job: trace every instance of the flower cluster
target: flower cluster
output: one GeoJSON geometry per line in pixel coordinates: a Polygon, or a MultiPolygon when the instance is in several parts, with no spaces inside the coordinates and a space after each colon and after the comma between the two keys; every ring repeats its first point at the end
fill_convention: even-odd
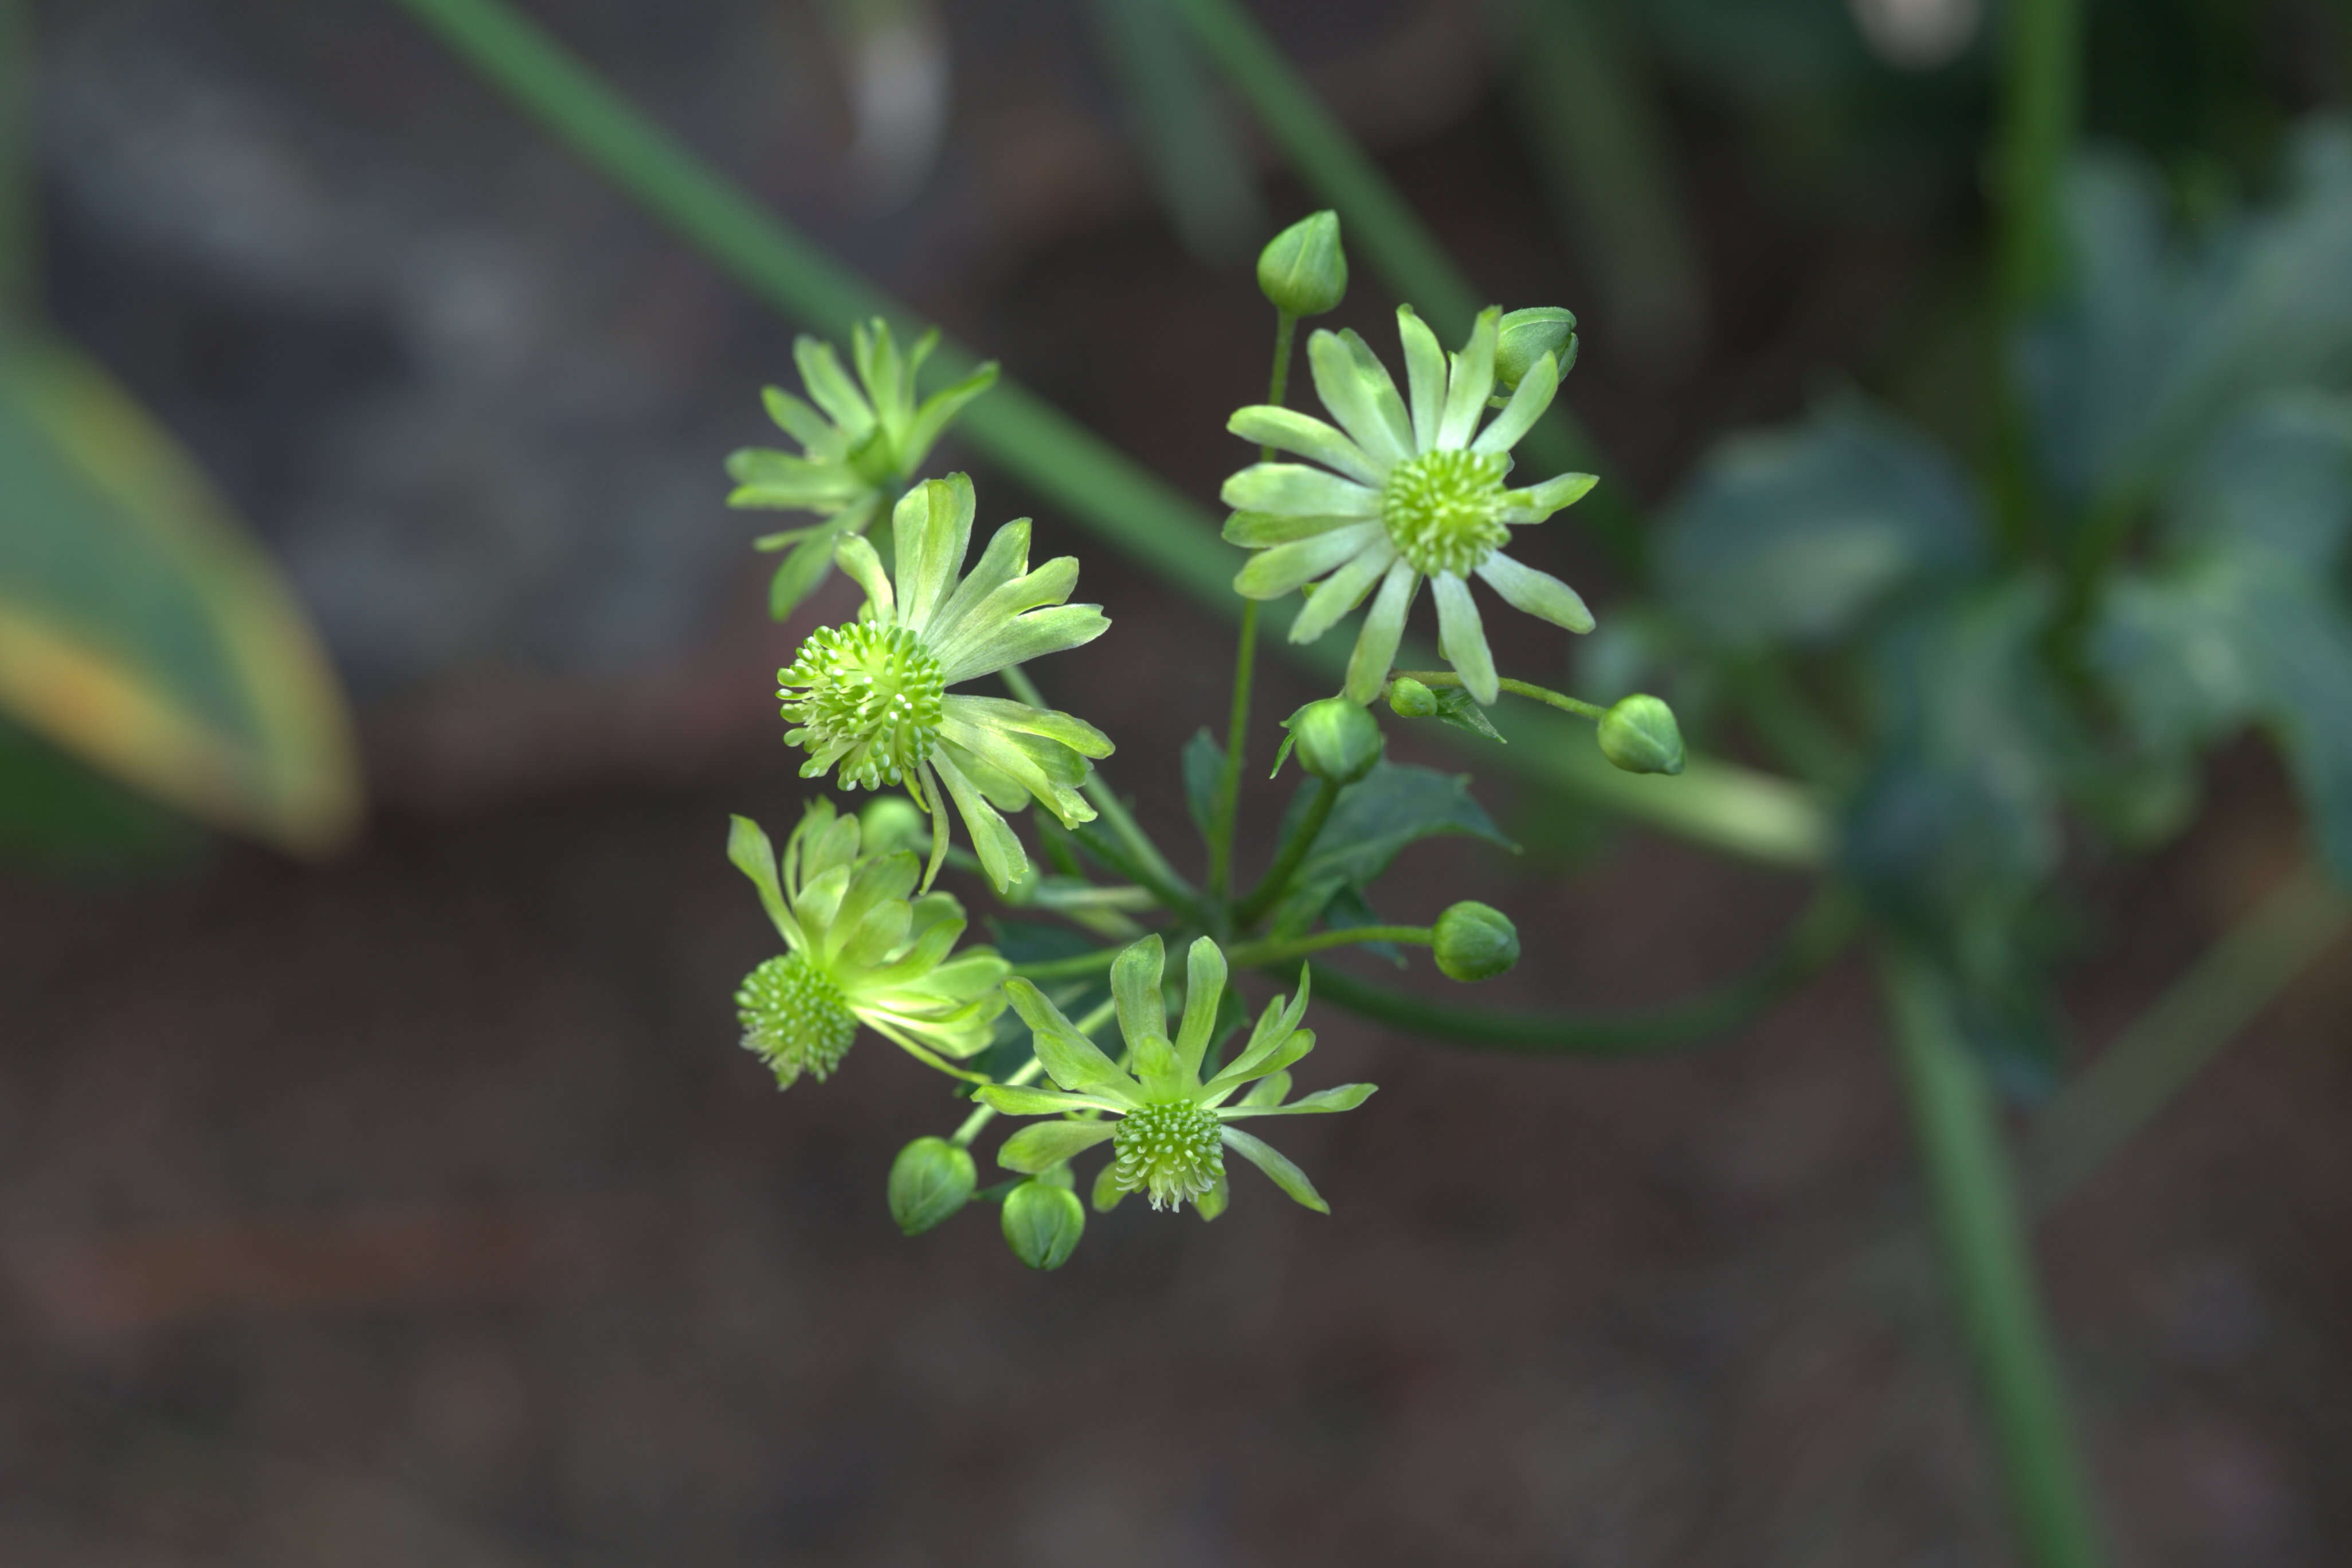
{"type": "Polygon", "coordinates": [[[1037,657],[1082,646],[1108,629],[1098,605],[1066,604],[1079,571],[1075,557],[1058,557],[1032,571],[1028,565],[1029,522],[1021,519],[999,529],[969,574],[958,577],[970,546],[976,500],[967,476],[923,481],[898,502],[894,514],[895,574],[863,537],[844,538],[835,548],[839,563],[866,592],[857,621],[812,634],[778,678],[788,742],[808,750],[803,778],[833,773],[845,788],[902,786],[934,817],[933,845],[924,887],[935,877],[948,847],[947,800],[951,798],[966,826],[983,871],[1001,893],[1024,874],[1027,855],[1002,814],[1038,802],[1070,827],[1096,816],[1078,791],[1095,759],[1110,755],[1112,744],[1097,728],[1066,713],[1008,700],[950,693],[947,689],[1037,657]]]}
{"type": "Polygon", "coordinates": [[[1062,1115],[1066,1119],[1034,1124],[1008,1140],[998,1158],[1006,1168],[1034,1174],[1050,1170],[1087,1149],[1109,1141],[1114,1154],[1094,1186],[1096,1206],[1108,1209],[1127,1193],[1145,1192],[1155,1208],[1223,1203],[1224,1150],[1241,1154],[1305,1207],[1329,1212],[1304,1173],[1274,1148],[1231,1123],[1256,1117],[1339,1111],[1358,1107],[1376,1090],[1370,1083],[1347,1084],[1287,1101],[1291,1067],[1313,1049],[1315,1036],[1299,1026],[1308,996],[1308,973],[1302,968],[1296,1000],[1276,999],[1266,1006],[1244,1048],[1221,1071],[1201,1076],[1228,975],[1223,952],[1207,936],[1193,941],[1188,952],[1186,993],[1180,1027],[1171,1039],[1162,997],[1163,946],[1156,933],[1128,946],[1112,963],[1113,992],[1129,1065],[1123,1068],[1097,1047],[1034,984],[1017,977],[1005,984],[1015,1011],[1034,1032],[1035,1054],[1058,1089],[993,1084],[978,1090],[982,1103],[1015,1115],[1062,1115]]]}
{"type": "Polygon", "coordinates": [[[900,493],[957,413],[994,384],[998,369],[992,362],[918,404],[915,393],[919,372],[940,341],[937,330],[928,331],[902,356],[887,322],[877,318],[853,330],[854,383],[830,344],[805,335],[795,341],[794,354],[810,402],[772,386],[763,393],[767,410],[776,425],[803,446],[799,456],[769,448],[743,448],[731,455],[726,466],[737,487],[728,499],[731,507],[813,511],[824,521],[814,526],[769,534],[756,542],[763,550],[790,549],[771,584],[771,614],[782,620],[823,583],[834,565],[835,546],[843,538],[862,535],[900,493]]]}
{"type": "Polygon", "coordinates": [[[788,951],[758,965],[744,980],[736,998],[743,1045],[768,1064],[785,1089],[804,1073],[821,1082],[838,1066],[862,1025],[943,1071],[986,1047],[1005,1004],[1002,985],[1009,966],[988,947],[953,952],[968,923],[959,901],[945,892],[912,897],[920,867],[911,851],[860,855],[860,822],[821,798],[810,804],[779,858],[765,831],[746,817],[733,817],[729,858],[751,880],[788,951]]]}
{"type": "Polygon", "coordinates": [[[1499,680],[1467,580],[1475,574],[1514,606],[1579,634],[1595,624],[1581,598],[1569,585],[1504,553],[1512,528],[1543,521],[1592,488],[1594,476],[1567,473],[1530,488],[1507,489],[1512,448],[1550,405],[1560,381],[1557,357],[1547,350],[1524,371],[1502,412],[1479,429],[1496,385],[1499,308],[1482,312],[1465,349],[1449,357],[1410,306],[1398,310],[1411,405],[1360,335],[1317,331],[1308,341],[1308,358],[1318,395],[1338,426],[1277,405],[1244,407],[1228,423],[1233,434],[1322,464],[1256,463],[1228,479],[1220,498],[1234,510],[1223,536],[1257,552],[1234,581],[1237,593],[1263,601],[1314,584],[1287,635],[1295,644],[1315,641],[1378,589],[1348,666],[1344,695],[1360,705],[1372,701],[1387,679],[1411,605],[1423,579],[1430,580],[1438,607],[1441,653],[1481,705],[1496,701],[1499,680]]]}

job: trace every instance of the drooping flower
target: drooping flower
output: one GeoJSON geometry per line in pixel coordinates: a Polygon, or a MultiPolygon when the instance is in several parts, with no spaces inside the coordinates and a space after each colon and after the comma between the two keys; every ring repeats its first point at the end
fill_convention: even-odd
{"type": "Polygon", "coordinates": [[[1497,676],[1467,579],[1477,575],[1513,606],[1580,634],[1594,625],[1583,600],[1567,584],[1506,554],[1510,528],[1540,522],[1585,494],[1597,480],[1589,474],[1565,474],[1529,488],[1507,489],[1512,448],[1554,399],[1560,372],[1549,351],[1529,365],[1501,413],[1479,430],[1494,388],[1499,308],[1482,312],[1464,351],[1448,357],[1429,328],[1406,306],[1398,314],[1408,375],[1410,408],[1389,373],[1357,333],[1317,331],[1308,341],[1308,358],[1318,395],[1339,426],[1278,406],[1242,408],[1228,423],[1232,433],[1321,463],[1257,463],[1230,478],[1221,498],[1233,510],[1223,537],[1257,551],[1234,581],[1237,593],[1274,600],[1320,578],[1288,631],[1291,642],[1312,642],[1378,589],[1349,661],[1344,695],[1369,704],[1385,681],[1421,581],[1431,580],[1439,612],[1440,650],[1480,704],[1497,700],[1497,676]]]}
{"type": "Polygon", "coordinates": [[[1028,566],[1029,521],[1018,520],[999,529],[969,574],[957,576],[969,548],[976,500],[968,477],[957,474],[919,484],[894,510],[895,574],[886,574],[875,548],[863,537],[845,537],[836,547],[839,563],[867,593],[857,621],[813,633],[778,676],[788,742],[809,751],[803,778],[835,772],[844,787],[901,785],[933,816],[931,859],[922,886],[935,878],[949,844],[946,800],[951,796],[991,883],[1003,892],[1027,869],[1026,853],[1001,813],[1043,803],[1067,827],[1097,815],[1079,793],[1093,759],[1110,755],[1112,744],[1097,729],[1066,713],[1008,700],[950,693],[947,689],[1034,658],[1084,645],[1108,629],[1098,605],[1066,604],[1079,572],[1076,557],[1058,557],[1032,571],[1028,566]]]}
{"type": "Polygon", "coordinates": [[[967,924],[960,902],[944,891],[911,898],[921,867],[911,851],[860,855],[860,822],[821,797],[809,805],[779,859],[765,831],[746,817],[733,817],[729,847],[730,860],[751,879],[788,951],[758,965],[745,979],[736,996],[743,1045],[768,1063],[783,1088],[805,1073],[821,1082],[837,1067],[863,1024],[931,1066],[962,1076],[948,1060],[969,1058],[986,1047],[1005,1004],[1001,986],[1009,966],[989,947],[953,951],[967,924]]]}
{"type": "Polygon", "coordinates": [[[730,455],[726,468],[738,485],[729,498],[730,507],[812,511],[825,520],[817,526],[770,534],[757,542],[758,549],[790,549],[771,584],[771,614],[782,620],[824,581],[833,568],[835,547],[841,538],[863,533],[905,488],[956,414],[995,383],[998,369],[992,362],[917,404],[917,374],[940,340],[936,329],[927,332],[902,357],[886,321],[877,318],[852,330],[852,356],[856,381],[844,372],[833,345],[804,334],[795,341],[794,354],[811,403],[772,386],[762,395],[771,418],[803,447],[800,456],[768,448],[744,448],[730,455]]]}
{"type": "Polygon", "coordinates": [[[1307,1001],[1308,979],[1303,968],[1295,1001],[1277,996],[1263,1012],[1246,1044],[1230,1064],[1203,1081],[1200,1072],[1228,974],[1224,956],[1213,940],[1198,938],[1187,952],[1187,993],[1179,1031],[1170,1039],[1161,993],[1163,948],[1156,933],[1125,949],[1112,965],[1113,991],[1131,1073],[1094,1045],[1031,982],[1016,977],[1005,983],[1013,1008],[1034,1033],[1036,1054],[1058,1089],[990,1084],[977,1097],[1007,1115],[1066,1115],[1025,1128],[1007,1141],[998,1159],[1008,1169],[1037,1174],[1102,1142],[1112,1142],[1114,1156],[1095,1184],[1096,1206],[1108,1207],[1126,1193],[1146,1192],[1155,1209],[1190,1202],[1223,1208],[1223,1152],[1229,1149],[1253,1163],[1297,1203],[1323,1213],[1328,1207],[1296,1164],[1232,1122],[1261,1116],[1339,1111],[1362,1104],[1377,1086],[1349,1083],[1284,1103],[1291,1083],[1287,1068],[1313,1049],[1314,1033],[1298,1026],[1307,1001]]]}

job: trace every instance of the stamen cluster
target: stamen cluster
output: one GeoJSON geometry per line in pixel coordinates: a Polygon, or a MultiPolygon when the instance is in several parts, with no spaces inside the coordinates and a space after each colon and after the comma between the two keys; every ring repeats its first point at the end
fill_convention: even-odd
{"type": "Polygon", "coordinates": [[[1214,1186],[1223,1173],[1221,1128],[1217,1118],[1200,1105],[1189,1100],[1139,1105],[1121,1118],[1113,1132],[1114,1181],[1122,1191],[1148,1193],[1154,1210],[1196,1202],[1214,1186]]]}
{"type": "Polygon", "coordinates": [[[1443,573],[1465,577],[1485,563],[1489,555],[1508,542],[1509,530],[1500,518],[1506,500],[1503,481],[1510,465],[1504,455],[1442,448],[1405,459],[1391,468],[1381,493],[1381,519],[1396,551],[1415,570],[1433,578],[1443,573]]]}
{"type": "Polygon", "coordinates": [[[818,630],[805,640],[792,665],[779,672],[782,716],[796,726],[785,739],[812,752],[809,772],[821,773],[837,764],[844,785],[874,788],[900,784],[929,759],[940,732],[946,680],[941,664],[911,629],[863,621],[818,630]]]}
{"type": "Polygon", "coordinates": [[[786,1086],[803,1071],[821,1083],[839,1064],[855,1039],[858,1024],[838,985],[796,952],[772,958],[752,970],[740,987],[736,999],[744,1046],[767,1062],[786,1086]]]}

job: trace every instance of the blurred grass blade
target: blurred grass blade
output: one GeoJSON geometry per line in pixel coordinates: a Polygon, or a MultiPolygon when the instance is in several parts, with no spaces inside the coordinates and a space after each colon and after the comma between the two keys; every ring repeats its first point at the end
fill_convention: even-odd
{"type": "Polygon", "coordinates": [[[1601,297],[1598,310],[1632,351],[1627,361],[1658,375],[1685,365],[1703,340],[1706,302],[1696,247],[1685,222],[1665,129],[1620,19],[1607,0],[1508,0],[1497,9],[1497,32],[1513,99],[1531,152],[1546,180],[1559,228],[1591,268],[1601,297]]]}
{"type": "Polygon", "coordinates": [[[1222,264],[1237,259],[1271,227],[1256,189],[1255,169],[1192,45],[1164,0],[1091,0],[1097,37],[1122,86],[1133,125],[1160,201],[1187,249],[1204,263],[1222,264]]]}
{"type": "Polygon", "coordinates": [[[211,824],[253,834],[296,851],[320,853],[348,836],[359,815],[358,776],[349,727],[336,683],[299,609],[261,548],[242,531],[184,451],[95,365],[64,346],[16,340],[0,358],[0,702],[49,738],[158,798],[211,824]]]}

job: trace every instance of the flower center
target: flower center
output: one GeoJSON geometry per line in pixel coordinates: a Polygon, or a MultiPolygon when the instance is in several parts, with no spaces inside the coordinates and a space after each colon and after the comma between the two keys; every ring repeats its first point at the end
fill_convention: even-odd
{"type": "Polygon", "coordinates": [[[767,960],[746,977],[735,996],[744,1047],[760,1056],[774,1070],[780,1088],[788,1088],[804,1071],[821,1082],[835,1068],[856,1037],[857,1024],[836,984],[796,952],[767,960]]]}
{"type": "Polygon", "coordinates": [[[1462,450],[1443,450],[1421,454],[1393,467],[1381,493],[1382,520],[1394,547],[1413,568],[1428,576],[1448,572],[1465,576],[1508,540],[1508,529],[1498,518],[1504,503],[1503,479],[1508,466],[1507,458],[1462,450]]]}
{"type": "Polygon", "coordinates": [[[1191,1101],[1142,1105],[1124,1114],[1114,1131],[1114,1181],[1125,1191],[1148,1191],[1154,1210],[1197,1199],[1214,1186],[1223,1171],[1220,1126],[1213,1115],[1191,1101]]]}
{"type": "Polygon", "coordinates": [[[805,745],[813,755],[803,775],[818,774],[837,762],[843,785],[874,788],[900,784],[928,759],[942,718],[943,668],[911,630],[861,622],[816,631],[802,645],[792,666],[779,672],[782,716],[797,727],[785,734],[788,743],[805,745]]]}

